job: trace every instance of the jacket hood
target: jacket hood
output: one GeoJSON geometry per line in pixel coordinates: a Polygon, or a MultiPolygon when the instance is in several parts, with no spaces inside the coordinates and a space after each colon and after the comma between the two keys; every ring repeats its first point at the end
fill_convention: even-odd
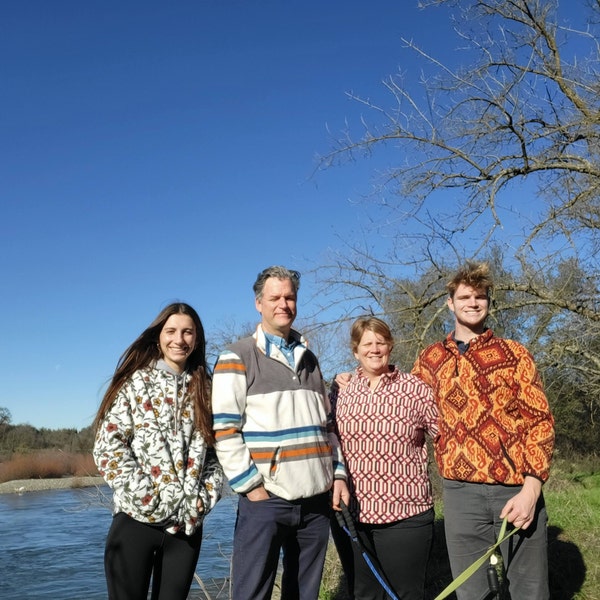
{"type": "Polygon", "coordinates": [[[164,371],[178,378],[183,377],[187,375],[187,371],[182,372],[184,373],[179,373],[170,366],[162,359],[158,359],[155,363],[150,366],[155,369],[164,371]]]}

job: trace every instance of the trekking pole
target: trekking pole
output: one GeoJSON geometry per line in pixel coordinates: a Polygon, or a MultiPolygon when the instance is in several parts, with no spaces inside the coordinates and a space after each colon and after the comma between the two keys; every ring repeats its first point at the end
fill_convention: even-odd
{"type": "Polygon", "coordinates": [[[341,511],[336,511],[336,518],[340,526],[349,536],[354,544],[358,547],[361,554],[367,565],[377,580],[389,596],[391,600],[401,600],[393,589],[382,570],[381,566],[377,567],[376,564],[377,560],[374,556],[370,556],[368,551],[361,542],[358,536],[354,522],[346,504],[340,500],[341,511]]]}

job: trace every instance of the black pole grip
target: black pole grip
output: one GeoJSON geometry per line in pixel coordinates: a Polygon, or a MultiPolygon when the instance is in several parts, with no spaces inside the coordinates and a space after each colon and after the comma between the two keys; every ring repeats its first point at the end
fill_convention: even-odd
{"type": "Polygon", "coordinates": [[[488,584],[490,591],[496,594],[499,592],[500,586],[498,576],[496,569],[493,565],[489,565],[487,569],[487,576],[488,584]]]}
{"type": "Polygon", "coordinates": [[[347,506],[342,499],[340,500],[341,512],[351,537],[354,540],[358,539],[358,538],[354,522],[347,506]]]}

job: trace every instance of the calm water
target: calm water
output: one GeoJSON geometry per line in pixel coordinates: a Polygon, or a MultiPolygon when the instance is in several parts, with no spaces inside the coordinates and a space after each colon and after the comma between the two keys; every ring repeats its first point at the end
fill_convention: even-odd
{"type": "MultiPolygon", "coordinates": [[[[103,564],[104,541],[111,521],[109,492],[107,488],[89,488],[0,495],[0,599],[5,600],[100,600],[106,598],[103,564]]],[[[229,560],[235,515],[235,497],[224,497],[205,521],[204,536],[197,572],[204,582],[227,577],[229,573],[229,560]]],[[[200,598],[200,587],[195,581],[192,586],[193,596],[200,598]]]]}

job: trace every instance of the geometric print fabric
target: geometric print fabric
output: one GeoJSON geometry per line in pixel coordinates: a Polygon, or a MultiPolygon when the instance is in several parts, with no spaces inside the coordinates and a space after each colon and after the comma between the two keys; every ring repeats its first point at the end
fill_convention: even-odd
{"type": "Polygon", "coordinates": [[[391,367],[390,372],[383,375],[374,391],[368,387],[368,381],[359,367],[346,388],[331,396],[334,421],[348,472],[352,498],[350,507],[356,519],[364,523],[376,524],[392,522],[422,513],[433,505],[427,469],[428,461],[424,434],[435,435],[437,431],[437,412],[430,389],[417,378],[391,367]]]}
{"type": "Polygon", "coordinates": [[[461,481],[522,485],[525,474],[532,475],[543,481],[547,480],[554,441],[553,421],[540,378],[530,353],[518,342],[494,337],[491,329],[470,342],[467,351],[461,355],[451,333],[444,341],[426,348],[418,358],[412,372],[433,387],[441,415],[440,432],[435,448],[439,470],[443,477],[461,481]]]}

